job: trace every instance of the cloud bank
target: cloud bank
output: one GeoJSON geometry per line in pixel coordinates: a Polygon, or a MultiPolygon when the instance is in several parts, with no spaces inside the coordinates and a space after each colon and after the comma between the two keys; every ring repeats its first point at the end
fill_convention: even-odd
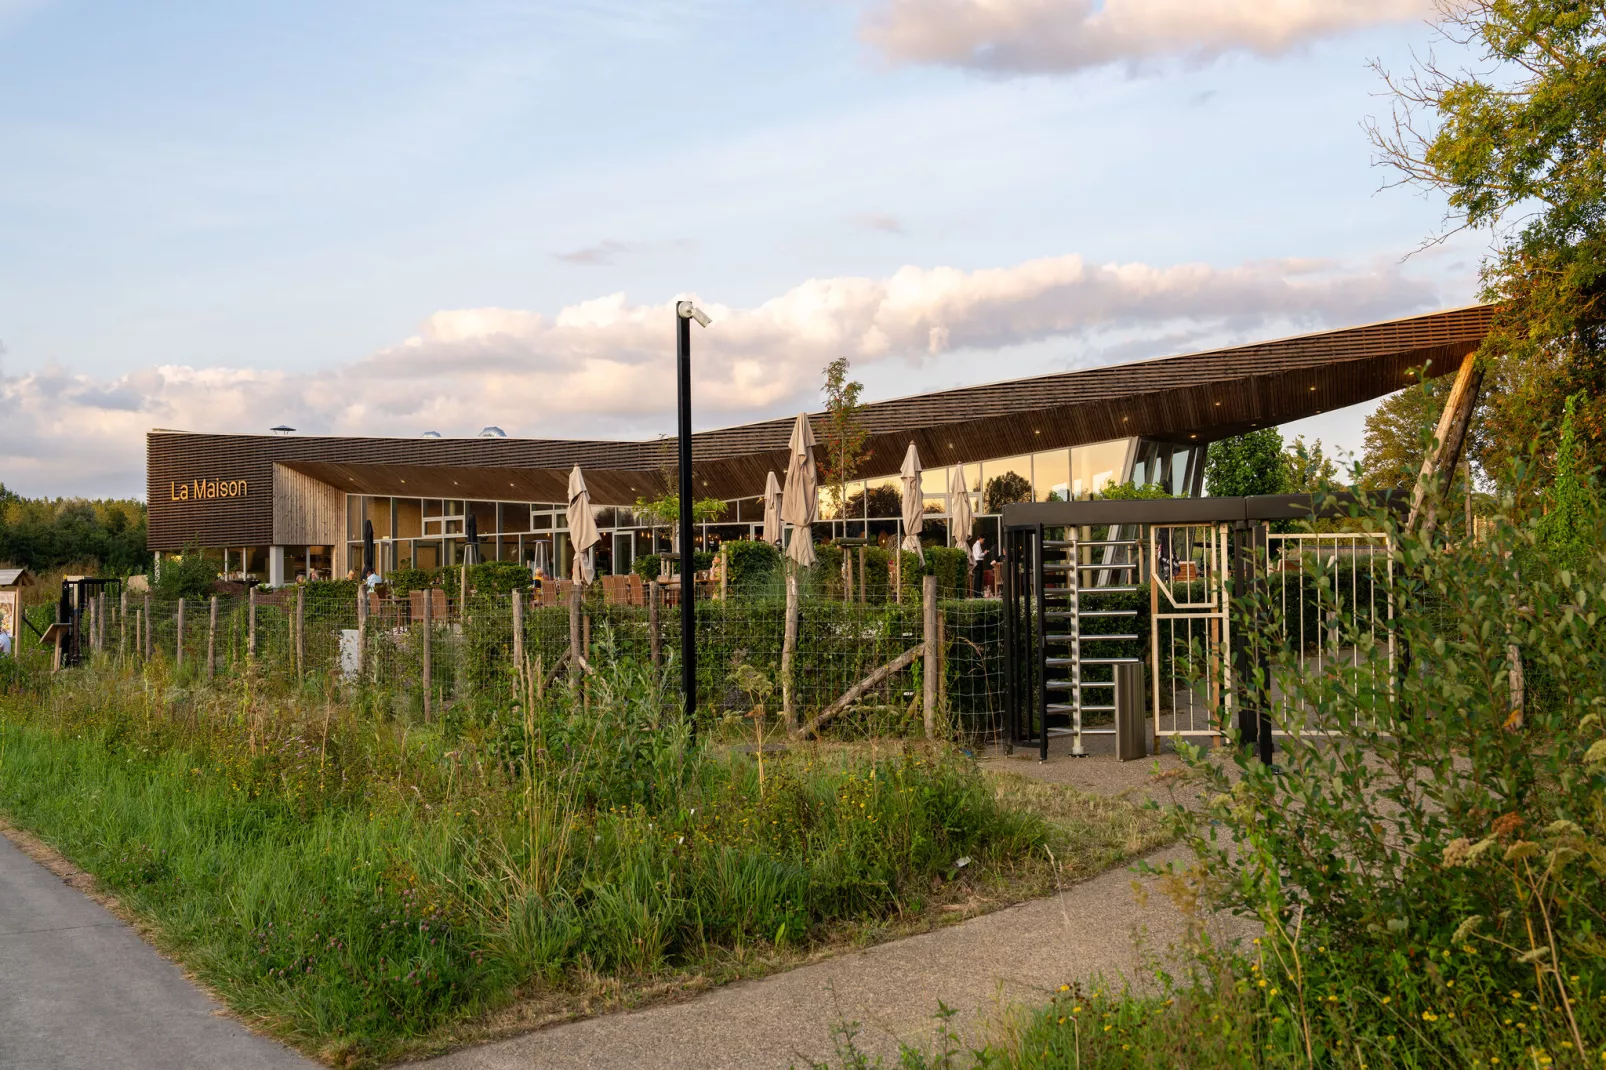
{"type": "Polygon", "coordinates": [[[1061,73],[1118,63],[1138,63],[1170,56],[1201,62],[1235,50],[1272,56],[1321,37],[1375,25],[1421,19],[1434,12],[1431,0],[1047,0],[887,0],[863,14],[860,36],[894,62],[946,65],[1000,74],[1061,73]]]}
{"type": "MultiPolygon", "coordinates": [[[[648,436],[673,427],[673,302],[634,305],[620,292],[564,308],[554,314],[497,308],[443,310],[430,316],[413,338],[348,363],[313,372],[159,365],[105,380],[59,368],[0,376],[0,480],[28,494],[143,492],[143,435],[153,427],[203,431],[261,432],[283,420],[305,432],[379,435],[472,434],[488,423],[528,437],[648,436]]],[[[817,407],[820,367],[846,355],[861,369],[895,360],[909,367],[906,393],[935,387],[918,372],[956,351],[983,355],[963,362],[973,382],[1044,371],[990,356],[1010,347],[1062,339],[1069,350],[1118,335],[1126,352],[1144,339],[1198,338],[1213,331],[1257,338],[1276,328],[1351,325],[1437,305],[1432,285],[1402,276],[1394,263],[1356,266],[1323,261],[1277,260],[1221,268],[1208,265],[1089,264],[1074,254],[983,270],[907,266],[884,278],[846,277],[811,279],[751,309],[699,301],[716,322],[694,338],[696,412],[700,426],[718,426],[817,407]]]]}

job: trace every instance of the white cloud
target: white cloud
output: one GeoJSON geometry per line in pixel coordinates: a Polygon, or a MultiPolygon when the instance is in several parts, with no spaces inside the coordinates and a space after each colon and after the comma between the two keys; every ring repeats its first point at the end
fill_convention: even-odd
{"type": "MultiPolygon", "coordinates": [[[[56,369],[0,376],[0,477],[24,493],[138,493],[142,485],[143,434],[152,427],[257,433],[283,420],[305,432],[413,435],[429,430],[467,435],[490,423],[527,437],[647,437],[673,426],[673,304],[639,305],[616,293],[561,309],[555,314],[495,308],[438,311],[427,319],[415,337],[350,363],[306,374],[223,367],[160,366],[106,379],[56,369]]],[[[843,354],[865,369],[893,359],[907,362],[899,394],[936,387],[919,381],[917,368],[953,351],[984,353],[968,364],[977,382],[1040,370],[1012,368],[984,355],[1032,343],[1101,339],[1266,333],[1273,328],[1340,326],[1416,311],[1437,304],[1433,286],[1403,276],[1394,263],[1363,266],[1299,260],[1262,261],[1224,268],[1202,265],[1088,264],[1075,254],[974,271],[906,266],[886,278],[813,278],[751,309],[702,302],[715,324],[694,334],[695,398],[699,426],[717,426],[817,407],[820,367],[843,354]]]]}
{"type": "Polygon", "coordinates": [[[1198,61],[1236,50],[1268,55],[1280,53],[1314,39],[1374,25],[1421,19],[1434,12],[1433,0],[1080,0],[885,0],[862,17],[861,37],[894,61],[955,66],[1008,74],[1065,72],[1116,63],[1135,63],[1172,56],[1198,61]]]}

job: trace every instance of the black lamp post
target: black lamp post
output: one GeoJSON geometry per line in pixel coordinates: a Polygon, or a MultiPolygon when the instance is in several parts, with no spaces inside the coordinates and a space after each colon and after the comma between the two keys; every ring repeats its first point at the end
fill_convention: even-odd
{"type": "Polygon", "coordinates": [[[712,321],[690,301],[676,301],[679,429],[678,446],[681,625],[681,655],[685,717],[695,733],[696,688],[695,615],[695,584],[693,578],[693,552],[691,406],[690,327],[693,319],[706,328],[712,321]]]}

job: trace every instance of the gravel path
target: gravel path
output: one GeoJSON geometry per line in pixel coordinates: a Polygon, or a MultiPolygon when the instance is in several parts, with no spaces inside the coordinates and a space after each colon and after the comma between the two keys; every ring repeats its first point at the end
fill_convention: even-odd
{"type": "Polygon", "coordinates": [[[179,969],[146,944],[133,929],[0,836],[0,1067],[11,1070],[283,1070],[316,1067],[280,1044],[253,1034],[223,1015],[222,1008],[188,982],[179,969]]]}

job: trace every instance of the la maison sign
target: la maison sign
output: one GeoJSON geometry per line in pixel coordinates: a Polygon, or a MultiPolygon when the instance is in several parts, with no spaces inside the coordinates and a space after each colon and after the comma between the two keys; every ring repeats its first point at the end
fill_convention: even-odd
{"type": "Polygon", "coordinates": [[[199,479],[184,483],[170,483],[170,500],[175,501],[215,500],[239,498],[246,496],[248,492],[248,483],[245,479],[227,480],[216,480],[199,479]]]}

